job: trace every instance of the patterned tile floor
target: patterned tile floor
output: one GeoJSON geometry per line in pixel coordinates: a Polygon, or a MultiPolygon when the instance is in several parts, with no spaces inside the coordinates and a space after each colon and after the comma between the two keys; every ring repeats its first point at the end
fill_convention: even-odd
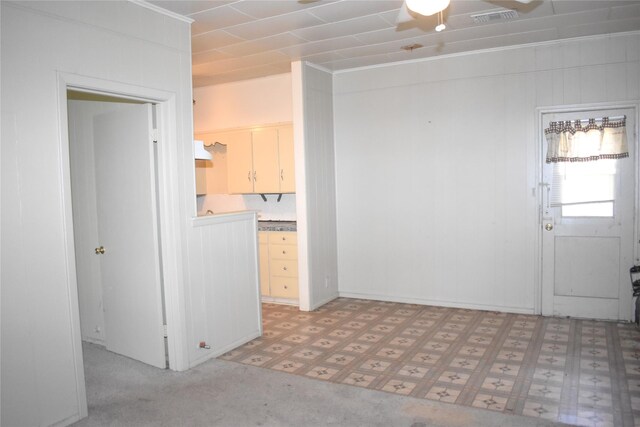
{"type": "Polygon", "coordinates": [[[640,332],[635,325],[439,307],[339,298],[313,312],[301,312],[295,307],[271,304],[263,304],[264,335],[222,356],[223,359],[306,376],[317,379],[417,397],[587,426],[640,426],[640,332]]]}

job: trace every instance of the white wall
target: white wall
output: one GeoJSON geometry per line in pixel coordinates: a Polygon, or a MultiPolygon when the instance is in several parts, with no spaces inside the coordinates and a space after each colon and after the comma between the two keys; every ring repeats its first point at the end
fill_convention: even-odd
{"type": "Polygon", "coordinates": [[[193,88],[193,97],[196,103],[193,107],[194,113],[194,133],[203,133],[235,128],[239,128],[262,124],[286,122],[292,122],[292,100],[291,73],[285,73],[261,78],[217,85],[193,88]]]}
{"type": "Polygon", "coordinates": [[[296,172],[296,188],[304,188],[304,193],[297,196],[298,211],[302,220],[298,220],[298,239],[299,253],[303,253],[299,260],[299,267],[301,294],[301,306],[304,299],[308,298],[308,309],[314,309],[338,296],[338,272],[337,258],[335,160],[334,143],[333,76],[329,73],[318,69],[308,63],[294,62],[291,67],[295,75],[294,84],[298,87],[294,90],[298,97],[296,114],[300,115],[293,122],[303,124],[302,129],[296,129],[296,165],[304,165],[303,169],[296,172]],[[308,288],[308,297],[306,292],[303,288],[308,288]]]}
{"type": "MultiPolygon", "coordinates": [[[[71,328],[79,317],[73,301],[77,296],[69,285],[75,281],[74,263],[68,264],[64,254],[72,244],[64,217],[69,195],[65,191],[63,148],[68,141],[61,141],[61,108],[57,73],[66,73],[175,94],[175,117],[171,127],[180,146],[174,147],[176,163],[163,172],[179,189],[180,197],[168,201],[179,213],[164,220],[186,230],[186,219],[194,213],[194,192],[190,71],[190,29],[187,23],[154,12],[130,2],[29,2],[13,3],[2,1],[1,6],[2,179],[1,306],[1,424],[9,426],[67,424],[77,420],[86,409],[82,366],[74,363],[80,351],[79,333],[71,328]]],[[[172,238],[173,249],[179,253],[187,233],[176,233],[172,238]]],[[[188,264],[185,259],[184,280],[188,287],[188,264]]]]}
{"type": "Polygon", "coordinates": [[[339,73],[334,76],[336,142],[338,242],[340,294],[430,304],[532,312],[535,302],[538,225],[537,200],[539,138],[536,134],[536,107],[640,99],[640,35],[634,33],[493,51],[339,73]]]}
{"type": "MultiPolygon", "coordinates": [[[[266,124],[292,122],[292,98],[291,73],[286,73],[267,77],[211,86],[194,88],[193,95],[196,102],[194,106],[194,128],[196,134],[266,124]]],[[[259,210],[261,220],[296,220],[295,194],[284,194],[280,202],[276,202],[277,196],[267,196],[267,203],[258,195],[233,195],[209,194],[197,197],[198,211],[202,215],[208,210],[218,213],[245,210],[259,210]]],[[[227,159],[223,156],[218,156],[214,153],[214,165],[227,159]]],[[[223,164],[221,168],[227,169],[223,164]]]]}
{"type": "Polygon", "coordinates": [[[262,331],[259,283],[256,215],[253,211],[244,213],[204,217],[194,219],[191,226],[190,253],[192,265],[190,281],[191,288],[188,318],[191,325],[189,340],[189,358],[192,366],[224,353],[261,335],[262,331]],[[204,340],[211,348],[202,350],[197,344],[204,340]]]}

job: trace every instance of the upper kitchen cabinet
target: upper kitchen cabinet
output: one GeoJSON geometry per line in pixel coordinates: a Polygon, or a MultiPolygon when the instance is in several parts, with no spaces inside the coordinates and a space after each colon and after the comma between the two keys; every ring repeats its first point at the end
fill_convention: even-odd
{"type": "Polygon", "coordinates": [[[227,153],[228,189],[230,193],[241,194],[290,193],[295,192],[295,179],[293,137],[293,130],[291,124],[281,126],[269,126],[235,133],[236,137],[228,146],[227,153]]]}
{"type": "Polygon", "coordinates": [[[253,193],[254,183],[254,177],[252,139],[252,132],[248,130],[227,134],[227,166],[228,188],[228,193],[253,193]]]}
{"type": "Polygon", "coordinates": [[[279,169],[278,128],[266,128],[264,129],[256,130],[252,132],[253,177],[253,193],[268,193],[279,192],[279,169]]]}
{"type": "Polygon", "coordinates": [[[279,159],[280,171],[280,193],[295,193],[295,168],[294,149],[293,128],[291,125],[278,128],[279,159]]]}
{"type": "Polygon", "coordinates": [[[242,143],[251,145],[251,132],[247,130],[243,131],[229,132],[200,133],[195,135],[195,138],[203,141],[206,148],[213,156],[213,160],[196,160],[196,194],[199,196],[209,194],[229,194],[228,186],[227,147],[234,145],[242,146],[242,143]]]}

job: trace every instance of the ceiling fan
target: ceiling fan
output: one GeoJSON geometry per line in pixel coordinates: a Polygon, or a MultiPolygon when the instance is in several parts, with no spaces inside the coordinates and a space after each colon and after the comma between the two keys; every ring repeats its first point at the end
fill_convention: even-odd
{"type": "MultiPolygon", "coordinates": [[[[396,24],[401,24],[409,22],[415,19],[419,16],[431,16],[438,13],[438,26],[435,27],[436,31],[441,31],[446,28],[442,17],[442,11],[448,7],[450,3],[450,0],[404,0],[397,17],[396,24]]],[[[533,0],[513,0],[519,3],[526,4],[530,3],[533,0]]]]}

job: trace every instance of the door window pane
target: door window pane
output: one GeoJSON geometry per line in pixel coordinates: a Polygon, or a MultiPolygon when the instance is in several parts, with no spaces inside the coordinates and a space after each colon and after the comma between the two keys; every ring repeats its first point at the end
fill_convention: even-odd
{"type": "Polygon", "coordinates": [[[598,161],[565,163],[558,163],[554,165],[554,186],[557,192],[555,199],[557,205],[562,206],[562,216],[573,217],[613,217],[614,211],[616,172],[616,159],[607,159],[598,161]]]}

